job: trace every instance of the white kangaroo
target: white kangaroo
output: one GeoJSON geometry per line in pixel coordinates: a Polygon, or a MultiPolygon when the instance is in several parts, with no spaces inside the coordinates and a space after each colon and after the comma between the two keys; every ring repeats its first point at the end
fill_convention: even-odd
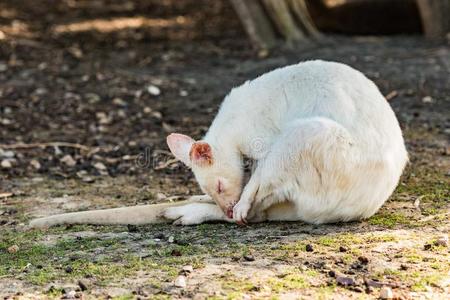
{"type": "Polygon", "coordinates": [[[174,155],[192,169],[201,188],[206,195],[193,197],[187,201],[175,203],[71,213],[38,219],[31,222],[31,227],[45,227],[62,223],[117,224],[140,224],[173,221],[177,224],[188,225],[199,224],[206,221],[224,221],[240,223],[270,221],[302,221],[316,224],[364,219],[373,215],[394,191],[408,158],[400,127],[393,111],[374,83],[357,70],[343,64],[316,60],[280,68],[265,74],[234,89],[225,98],[218,113],[203,140],[197,141],[182,134],[172,134],[167,137],[168,146],[174,155]],[[256,167],[245,187],[243,181],[244,173],[243,160],[244,156],[256,161],[256,167]]]}

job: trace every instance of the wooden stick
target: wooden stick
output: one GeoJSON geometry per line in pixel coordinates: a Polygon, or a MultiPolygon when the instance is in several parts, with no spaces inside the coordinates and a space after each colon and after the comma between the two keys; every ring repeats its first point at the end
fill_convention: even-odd
{"type": "Polygon", "coordinates": [[[87,146],[76,143],[60,142],[47,142],[43,143],[32,143],[28,144],[24,143],[8,144],[0,144],[0,148],[3,149],[23,149],[38,148],[59,147],[63,147],[74,148],[79,149],[85,151],[89,151],[93,148],[87,146]]]}

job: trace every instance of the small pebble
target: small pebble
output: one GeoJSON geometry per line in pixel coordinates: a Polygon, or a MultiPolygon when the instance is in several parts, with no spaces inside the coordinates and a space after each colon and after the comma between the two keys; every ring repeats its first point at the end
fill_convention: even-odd
{"type": "Polygon", "coordinates": [[[66,156],[62,157],[60,161],[66,165],[70,167],[71,167],[75,166],[77,162],[76,162],[71,155],[64,155],[66,156]]]}
{"type": "Polygon", "coordinates": [[[8,70],[8,66],[6,64],[2,63],[0,63],[0,72],[6,72],[4,71],[8,70]]]}
{"type": "Polygon", "coordinates": [[[127,101],[126,103],[123,99],[119,98],[114,98],[112,102],[114,103],[112,104],[116,104],[115,105],[123,107],[127,105],[127,101]]]}
{"type": "Polygon", "coordinates": [[[6,169],[12,168],[12,163],[9,159],[6,159],[2,160],[0,164],[1,168],[6,169]]]}
{"type": "Polygon", "coordinates": [[[65,294],[63,297],[63,299],[75,299],[76,293],[76,291],[72,290],[66,293],[65,294]]]}
{"type": "Polygon", "coordinates": [[[187,266],[183,266],[182,270],[185,272],[190,273],[194,272],[193,271],[193,267],[190,265],[185,265],[187,266]]]}
{"type": "Polygon", "coordinates": [[[247,261],[255,261],[255,259],[253,255],[244,255],[243,258],[247,261]]]}
{"type": "Polygon", "coordinates": [[[53,148],[54,150],[54,154],[57,155],[57,156],[62,155],[63,152],[62,152],[58,146],[54,146],[53,148]]]}
{"type": "Polygon", "coordinates": [[[99,162],[95,163],[93,166],[98,170],[103,171],[107,169],[107,168],[103,163],[99,162]]]}
{"type": "Polygon", "coordinates": [[[4,150],[0,149],[0,157],[5,158],[12,158],[16,155],[15,154],[13,151],[9,150],[4,150]]]}
{"type": "Polygon", "coordinates": [[[367,257],[363,256],[359,256],[358,259],[360,263],[365,265],[368,264],[369,260],[367,257]]]}
{"type": "Polygon", "coordinates": [[[353,278],[337,275],[336,278],[336,282],[339,284],[337,285],[346,286],[352,286],[356,284],[353,278]]]}
{"type": "Polygon", "coordinates": [[[432,97],[428,96],[424,97],[422,99],[423,104],[424,103],[432,103],[434,101],[432,97]]]}
{"type": "Polygon", "coordinates": [[[19,251],[19,247],[17,245],[13,245],[11,246],[7,249],[8,253],[13,254],[18,252],[19,251]]]}
{"type": "Polygon", "coordinates": [[[187,285],[186,281],[186,277],[182,275],[178,276],[175,280],[174,285],[177,287],[181,288],[185,288],[187,285]]]}
{"type": "Polygon", "coordinates": [[[39,161],[37,160],[33,159],[30,161],[30,165],[36,170],[37,170],[41,169],[41,165],[39,161]]]}
{"type": "Polygon", "coordinates": [[[79,280],[78,282],[79,288],[80,286],[81,291],[85,291],[88,290],[89,285],[88,284],[87,282],[83,280],[79,280]]]}
{"type": "Polygon", "coordinates": [[[299,268],[302,272],[309,270],[308,269],[308,267],[304,265],[300,265],[299,268]]]}
{"type": "Polygon", "coordinates": [[[155,111],[151,113],[151,116],[157,119],[162,119],[162,113],[158,111],[155,111]]]}
{"type": "Polygon", "coordinates": [[[392,289],[389,287],[382,287],[380,291],[380,298],[383,299],[393,299],[394,297],[392,289]]]}
{"type": "Polygon", "coordinates": [[[346,247],[342,246],[340,246],[339,249],[340,252],[347,252],[348,250],[346,247]]]}
{"type": "Polygon", "coordinates": [[[449,243],[449,239],[448,235],[445,235],[441,237],[437,239],[434,243],[437,247],[438,246],[448,247],[449,243]]]}
{"type": "Polygon", "coordinates": [[[82,177],[82,181],[87,183],[91,183],[95,181],[95,180],[94,178],[89,176],[84,176],[86,177],[82,177]]]}
{"type": "Polygon", "coordinates": [[[149,85],[147,88],[148,93],[154,96],[157,96],[161,94],[161,92],[160,88],[154,85],[149,85]]]}
{"type": "Polygon", "coordinates": [[[314,250],[312,245],[311,244],[307,244],[305,248],[307,252],[313,252],[314,250]]]}

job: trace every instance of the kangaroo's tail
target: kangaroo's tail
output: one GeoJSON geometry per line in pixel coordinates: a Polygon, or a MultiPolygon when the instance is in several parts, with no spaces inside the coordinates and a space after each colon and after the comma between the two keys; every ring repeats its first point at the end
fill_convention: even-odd
{"type": "Polygon", "coordinates": [[[144,205],[127,207],[77,212],[67,213],[40,218],[32,220],[29,225],[30,228],[46,228],[57,225],[66,224],[81,224],[104,225],[138,225],[149,224],[166,223],[171,221],[163,217],[163,213],[167,208],[186,204],[189,201],[179,201],[179,202],[148,205],[144,205]]]}

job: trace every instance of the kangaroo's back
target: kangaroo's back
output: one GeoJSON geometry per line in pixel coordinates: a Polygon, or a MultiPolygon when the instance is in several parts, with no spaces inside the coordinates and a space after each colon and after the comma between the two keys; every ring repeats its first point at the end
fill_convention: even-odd
{"type": "MultiPolygon", "coordinates": [[[[256,139],[264,139],[264,143],[270,143],[276,138],[286,125],[294,120],[315,117],[324,117],[334,121],[345,127],[362,149],[368,154],[376,156],[383,153],[395,153],[396,159],[406,158],[406,152],[400,127],[393,111],[375,84],[360,72],[346,65],[339,63],[316,60],[280,68],[265,74],[234,89],[230,93],[225,99],[207,135],[219,136],[225,127],[232,128],[236,133],[235,139],[239,140],[245,143],[251,143],[256,139]]],[[[247,148],[252,145],[243,145],[242,148],[247,148]]]]}

